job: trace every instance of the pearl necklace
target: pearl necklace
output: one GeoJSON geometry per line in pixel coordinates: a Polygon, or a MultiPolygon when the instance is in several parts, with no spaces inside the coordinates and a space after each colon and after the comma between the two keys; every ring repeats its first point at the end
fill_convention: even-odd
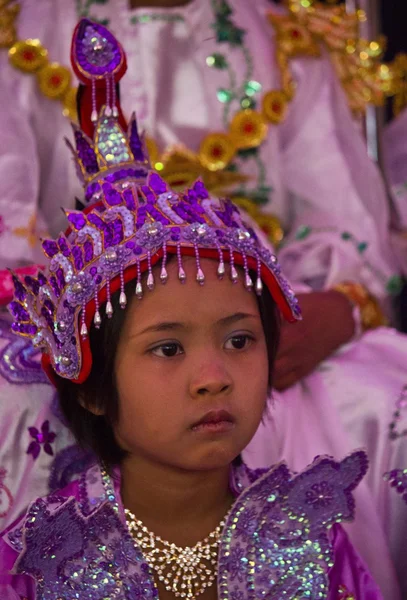
{"type": "Polygon", "coordinates": [[[166,590],[173,593],[177,597],[193,600],[214,584],[217,577],[217,569],[219,542],[226,519],[226,516],[216,528],[203,540],[198,542],[192,547],[179,547],[174,544],[164,540],[152,532],[126,508],[125,510],[126,518],[129,530],[135,542],[139,546],[148,565],[156,572],[158,579],[164,586],[166,590]]]}

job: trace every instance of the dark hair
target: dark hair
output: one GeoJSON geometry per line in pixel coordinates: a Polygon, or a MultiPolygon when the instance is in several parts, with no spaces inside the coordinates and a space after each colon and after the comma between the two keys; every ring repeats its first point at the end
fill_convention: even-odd
{"type": "MultiPolygon", "coordinates": [[[[125,321],[126,311],[119,308],[119,290],[111,298],[114,311],[112,318],[108,319],[101,309],[102,323],[99,330],[92,326],[89,335],[90,345],[93,359],[91,372],[87,380],[79,385],[57,376],[56,382],[61,410],[68,425],[80,446],[87,450],[91,450],[107,468],[120,463],[127,453],[118,445],[113,432],[113,426],[118,420],[118,398],[114,366],[115,359],[121,332],[125,321]],[[91,406],[104,412],[101,416],[92,413],[84,407],[91,406]]],[[[271,389],[274,364],[279,341],[280,327],[280,314],[268,289],[265,285],[262,294],[258,299],[259,308],[267,345],[269,369],[269,389],[271,389]]],[[[126,284],[126,294],[129,299],[134,295],[134,280],[126,284]]],[[[256,275],[252,272],[252,279],[256,275]]]]}

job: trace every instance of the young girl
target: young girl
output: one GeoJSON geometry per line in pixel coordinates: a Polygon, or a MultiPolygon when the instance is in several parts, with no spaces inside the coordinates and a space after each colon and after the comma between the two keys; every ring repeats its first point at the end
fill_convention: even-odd
{"type": "Polygon", "coordinates": [[[60,392],[60,407],[76,439],[95,454],[95,463],[79,479],[60,491],[32,502],[26,513],[3,534],[0,550],[2,600],[32,599],[187,599],[312,598],[376,600],[382,596],[338,523],[352,519],[354,511],[352,492],[368,469],[366,455],[359,450],[339,463],[328,457],[318,457],[308,469],[293,476],[284,464],[252,472],[239,457],[253,436],[265,412],[279,336],[278,309],[289,322],[300,318],[299,306],[276,261],[229,201],[214,202],[199,181],[185,194],[174,194],[156,173],[149,171],[134,117],[125,135],[123,117],[113,101],[116,81],[126,69],[124,52],[108,31],[84,19],[74,34],[73,52],[79,77],[91,81],[90,96],[82,92],[82,124],[90,134],[94,126],[85,120],[88,111],[95,126],[93,142],[80,129],[75,130],[77,164],[83,178],[89,209],[66,212],[70,225],[66,235],[42,244],[50,263],[48,276],[26,277],[24,283],[14,276],[15,299],[10,306],[16,331],[43,347],[43,367],[60,392]],[[106,104],[97,115],[97,102],[106,92],[106,104]]]}

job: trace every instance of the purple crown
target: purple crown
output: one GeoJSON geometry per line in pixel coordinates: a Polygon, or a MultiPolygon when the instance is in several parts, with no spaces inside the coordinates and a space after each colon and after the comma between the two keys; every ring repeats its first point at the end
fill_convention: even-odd
{"type": "Polygon", "coordinates": [[[120,290],[119,305],[126,308],[125,280],[134,279],[134,293],[140,300],[146,290],[152,290],[156,283],[152,267],[162,257],[159,279],[164,284],[168,277],[166,266],[168,253],[176,254],[178,264],[178,278],[182,283],[187,278],[181,260],[184,254],[195,254],[197,268],[196,279],[199,284],[204,284],[205,276],[200,263],[200,251],[209,250],[218,260],[218,277],[228,274],[234,283],[240,278],[234,261],[242,265],[244,284],[247,289],[262,293],[264,277],[276,302],[289,320],[300,319],[300,310],[293,292],[281,273],[275,256],[262,246],[253,230],[245,226],[238,210],[229,200],[216,200],[210,197],[202,182],[198,180],[192,188],[182,193],[174,193],[157,173],[150,171],[144,143],[138,132],[134,114],[126,132],[120,123],[124,123],[113,92],[118,69],[125,70],[125,56],[119,44],[107,29],[83,19],[75,30],[73,41],[73,63],[79,76],[90,77],[92,88],[92,120],[95,124],[92,140],[74,125],[76,152],[72,147],[89,206],[85,211],[65,211],[70,227],[67,234],[43,242],[44,253],[50,261],[48,275],[26,276],[22,282],[14,274],[15,299],[9,306],[15,321],[11,328],[20,335],[32,337],[35,345],[43,347],[54,370],[63,377],[83,382],[90,372],[91,362],[84,358],[89,326],[101,326],[100,304],[105,301],[104,309],[108,318],[112,316],[111,292],[119,285],[120,290]],[[95,80],[105,77],[106,81],[106,102],[95,115],[95,80]],[[249,267],[256,272],[255,282],[251,278],[249,267]],[[148,273],[144,287],[142,277],[144,270],[148,273]]]}
{"type": "Polygon", "coordinates": [[[259,295],[262,291],[262,264],[270,271],[284,296],[294,319],[300,318],[298,303],[290,287],[281,274],[276,257],[261,245],[255,233],[244,225],[238,210],[229,200],[216,201],[210,198],[202,182],[198,181],[191,189],[181,194],[172,192],[158,174],[150,172],[144,185],[137,184],[133,179],[111,183],[102,178],[98,183],[101,189],[101,202],[92,206],[88,212],[65,211],[72,231],[55,239],[42,242],[45,254],[50,260],[48,278],[41,272],[36,279],[27,275],[22,283],[14,275],[15,299],[9,306],[15,320],[12,327],[16,333],[33,337],[34,344],[45,348],[57,373],[64,377],[76,380],[82,368],[81,341],[87,338],[89,325],[86,321],[86,305],[93,299],[95,307],[93,322],[95,327],[100,327],[101,321],[99,294],[106,287],[105,312],[109,318],[113,312],[110,296],[110,285],[113,278],[120,277],[120,305],[124,309],[127,303],[124,273],[130,267],[136,267],[134,291],[139,300],[147,290],[152,290],[156,283],[152,267],[158,252],[162,256],[159,279],[165,284],[168,276],[166,266],[168,252],[176,253],[178,262],[178,278],[182,283],[186,277],[182,264],[182,257],[187,247],[195,254],[197,265],[196,279],[199,284],[204,284],[205,275],[200,265],[200,249],[211,249],[216,251],[218,258],[218,275],[221,279],[226,273],[226,261],[231,281],[237,281],[239,277],[235,264],[236,256],[242,256],[244,286],[250,291],[253,287],[259,295]],[[254,282],[250,276],[248,262],[249,257],[255,260],[257,276],[254,282]],[[144,290],[141,275],[146,269],[148,274],[144,290]]]}

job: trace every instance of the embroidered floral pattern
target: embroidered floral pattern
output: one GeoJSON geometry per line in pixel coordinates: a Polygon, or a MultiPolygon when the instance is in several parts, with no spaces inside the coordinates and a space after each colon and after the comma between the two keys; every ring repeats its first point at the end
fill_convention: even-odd
{"type": "Polygon", "coordinates": [[[329,506],[333,501],[333,496],[334,490],[333,486],[326,481],[322,481],[322,482],[314,484],[311,487],[306,493],[306,503],[316,508],[329,506]]]}
{"type": "Polygon", "coordinates": [[[49,426],[49,421],[47,420],[42,424],[40,432],[36,427],[29,427],[28,430],[34,441],[31,441],[27,450],[27,454],[31,454],[33,456],[34,460],[38,458],[41,450],[41,446],[43,446],[44,452],[52,456],[54,453],[51,445],[54,441],[56,437],[55,433],[50,431],[49,426]]]}

